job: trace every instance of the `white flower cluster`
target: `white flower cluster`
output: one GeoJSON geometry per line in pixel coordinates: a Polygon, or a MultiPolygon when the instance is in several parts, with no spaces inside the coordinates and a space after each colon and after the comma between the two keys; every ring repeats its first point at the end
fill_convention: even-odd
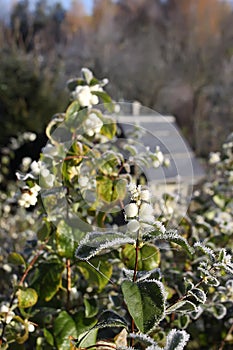
{"type": "Polygon", "coordinates": [[[32,205],[35,205],[37,202],[37,197],[41,189],[39,185],[35,184],[33,187],[29,188],[30,187],[25,187],[22,191],[21,195],[18,201],[19,205],[23,207],[28,208],[32,205]]]}
{"type": "Polygon", "coordinates": [[[108,79],[104,79],[98,84],[97,84],[90,86],[91,82],[93,78],[93,73],[87,68],[83,68],[82,70],[82,74],[84,81],[84,85],[78,85],[72,93],[72,95],[73,99],[77,100],[79,103],[81,107],[91,107],[99,103],[99,99],[95,92],[102,92],[103,90],[103,86],[104,86],[108,83],[108,79]]]}
{"type": "Polygon", "coordinates": [[[90,114],[86,120],[85,119],[84,128],[86,134],[91,137],[95,135],[93,134],[98,134],[100,131],[103,125],[103,123],[101,119],[94,113],[90,113],[90,114]]]}
{"type": "Polygon", "coordinates": [[[216,164],[220,162],[221,158],[220,152],[211,152],[209,156],[209,164],[214,165],[212,164],[216,164]]]}
{"type": "Polygon", "coordinates": [[[159,146],[157,146],[155,150],[155,153],[154,154],[156,158],[153,162],[154,169],[155,168],[157,168],[163,164],[164,160],[164,156],[162,152],[161,151],[159,146]]]}
{"type": "Polygon", "coordinates": [[[10,307],[6,305],[2,305],[0,308],[0,314],[2,314],[4,321],[7,324],[9,324],[15,315],[15,313],[9,308],[10,307]]]}
{"type": "Polygon", "coordinates": [[[129,204],[125,206],[124,211],[125,209],[125,216],[128,221],[127,227],[130,232],[137,232],[140,228],[145,229],[156,227],[161,233],[165,233],[166,229],[160,221],[156,221],[153,214],[154,210],[151,204],[149,203],[150,199],[150,193],[147,188],[143,188],[139,185],[138,187],[134,184],[131,183],[128,187],[131,194],[131,198],[134,202],[129,204]]]}

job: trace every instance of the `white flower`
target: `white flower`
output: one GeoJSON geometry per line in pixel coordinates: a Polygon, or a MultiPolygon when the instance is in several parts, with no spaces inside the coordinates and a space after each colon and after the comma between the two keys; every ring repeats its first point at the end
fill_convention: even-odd
{"type": "Polygon", "coordinates": [[[79,103],[81,107],[90,107],[93,105],[98,104],[99,100],[97,96],[92,94],[92,91],[97,91],[99,90],[94,90],[94,87],[90,88],[88,85],[80,86],[81,85],[77,86],[74,92],[73,91],[73,96],[79,103]]]}
{"type": "Polygon", "coordinates": [[[25,191],[21,194],[21,196],[18,201],[19,205],[23,207],[28,208],[32,205],[35,205],[37,202],[37,197],[39,192],[41,188],[37,184],[31,188],[27,188],[23,190],[25,191]]]}
{"type": "Polygon", "coordinates": [[[96,133],[99,133],[103,125],[103,123],[101,119],[94,113],[91,113],[88,118],[85,122],[84,125],[85,131],[88,136],[92,136],[96,133]]]}
{"type": "Polygon", "coordinates": [[[135,203],[131,203],[127,205],[126,205],[124,209],[125,211],[126,216],[130,218],[130,217],[134,217],[137,216],[138,212],[138,207],[135,203]]]}
{"type": "Polygon", "coordinates": [[[127,225],[127,227],[128,231],[133,232],[139,231],[137,230],[140,228],[140,224],[137,220],[133,219],[134,220],[130,220],[127,225]]]}
{"type": "Polygon", "coordinates": [[[22,160],[22,162],[21,167],[22,171],[27,171],[32,161],[33,160],[29,157],[24,157],[22,160]]]}
{"type": "Polygon", "coordinates": [[[28,326],[28,331],[31,333],[35,331],[35,326],[31,323],[29,323],[28,326]]]}
{"type": "Polygon", "coordinates": [[[221,158],[220,156],[220,152],[211,152],[209,156],[209,164],[213,164],[212,165],[217,163],[220,162],[221,158]]]}
{"type": "Polygon", "coordinates": [[[158,161],[159,161],[160,164],[162,164],[164,160],[164,156],[162,152],[161,153],[160,148],[161,147],[157,146],[155,152],[155,156],[156,156],[158,161]]]}
{"type": "Polygon", "coordinates": [[[0,313],[3,313],[4,315],[5,320],[6,324],[9,324],[15,315],[16,314],[12,311],[11,311],[9,307],[5,305],[2,305],[0,309],[0,313]]]}
{"type": "Polygon", "coordinates": [[[31,169],[34,175],[39,175],[39,174],[41,170],[41,165],[42,165],[41,161],[33,161],[30,166],[31,169]]]}
{"type": "Polygon", "coordinates": [[[55,175],[51,174],[48,169],[45,168],[41,170],[41,175],[46,186],[51,187],[53,186],[55,178],[55,175]]]}
{"type": "Polygon", "coordinates": [[[139,213],[140,220],[141,218],[142,220],[146,217],[153,215],[154,209],[153,211],[153,207],[149,204],[147,203],[143,203],[140,208],[139,213]]]}
{"type": "Polygon", "coordinates": [[[149,201],[151,196],[150,195],[150,194],[149,190],[148,190],[144,189],[146,190],[141,190],[140,192],[140,196],[141,200],[148,201],[149,201]]]}
{"type": "Polygon", "coordinates": [[[78,180],[80,186],[82,187],[86,187],[88,185],[89,179],[87,176],[80,176],[78,180]]]}
{"type": "Polygon", "coordinates": [[[158,168],[160,166],[160,162],[158,160],[154,160],[153,162],[153,166],[154,168],[158,168]]]}

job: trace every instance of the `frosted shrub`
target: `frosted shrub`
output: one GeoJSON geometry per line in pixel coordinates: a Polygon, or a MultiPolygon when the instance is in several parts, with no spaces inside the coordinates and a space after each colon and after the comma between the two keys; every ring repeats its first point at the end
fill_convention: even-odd
{"type": "MultiPolygon", "coordinates": [[[[98,81],[86,67],[82,72],[82,77],[69,80],[68,85],[71,95],[71,102],[65,113],[55,115],[47,127],[48,142],[38,162],[32,162],[27,173],[17,172],[19,189],[14,198],[21,207],[16,207],[17,215],[35,215],[32,238],[21,251],[13,250],[8,254],[8,272],[13,274],[8,287],[4,286],[4,292],[0,299],[1,349],[46,349],[107,348],[160,350],[181,350],[195,341],[188,333],[189,327],[192,335],[192,325],[208,309],[218,320],[227,315],[228,306],[232,303],[232,280],[229,276],[233,271],[230,249],[214,245],[212,240],[223,231],[224,236],[230,237],[230,230],[225,223],[231,213],[232,203],[221,198],[215,185],[209,187],[218,208],[213,208],[219,215],[211,214],[210,208],[193,210],[189,218],[184,218],[177,230],[168,229],[166,225],[166,215],[156,218],[149,188],[140,182],[140,172],[134,172],[133,165],[140,164],[156,168],[169,164],[160,149],[151,150],[147,148],[141,154],[126,137],[122,148],[118,142],[119,129],[114,118],[114,104],[104,90],[107,80],[98,81]],[[100,100],[104,103],[106,112],[96,104],[100,100]],[[29,212],[24,208],[31,210],[36,203],[36,210],[29,212]]],[[[231,154],[226,147],[226,154],[223,159],[224,169],[216,159],[210,163],[218,167],[218,172],[231,177],[232,165],[227,161],[231,154]]],[[[10,220],[9,210],[6,216],[10,220]]],[[[24,230],[30,230],[27,224],[24,230]]],[[[228,189],[225,183],[226,194],[228,189]]]]}

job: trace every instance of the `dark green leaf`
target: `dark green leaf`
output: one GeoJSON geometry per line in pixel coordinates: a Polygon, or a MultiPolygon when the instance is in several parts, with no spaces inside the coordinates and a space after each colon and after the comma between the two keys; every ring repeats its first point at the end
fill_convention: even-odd
{"type": "Polygon", "coordinates": [[[206,302],[206,295],[204,291],[198,288],[195,288],[191,289],[188,293],[193,296],[196,300],[203,304],[206,302]]]}
{"type": "Polygon", "coordinates": [[[95,286],[99,289],[97,290],[100,291],[107,285],[112,274],[112,265],[108,260],[103,258],[99,259],[98,258],[94,258],[87,262],[79,262],[77,265],[86,280],[88,280],[90,284],[95,286]]]}
{"type": "Polygon", "coordinates": [[[54,339],[52,334],[45,328],[44,327],[43,333],[44,331],[44,336],[46,340],[49,345],[54,346],[54,339]]]}
{"type": "Polygon", "coordinates": [[[58,350],[70,350],[69,340],[69,336],[71,336],[75,338],[77,338],[77,334],[76,325],[74,319],[65,311],[61,311],[57,318],[55,319],[54,324],[54,334],[55,340],[57,347],[58,350]]]}
{"type": "Polygon", "coordinates": [[[98,308],[97,299],[94,298],[90,299],[84,298],[85,313],[85,317],[87,318],[91,318],[98,314],[98,308]]]}
{"type": "Polygon", "coordinates": [[[185,238],[179,235],[175,232],[168,232],[170,233],[162,234],[160,235],[155,237],[155,240],[163,240],[171,242],[176,244],[180,246],[191,256],[194,252],[193,248],[191,247],[185,238]]]}
{"type": "Polygon", "coordinates": [[[64,264],[56,262],[50,261],[46,262],[44,262],[39,265],[39,269],[34,283],[33,286],[36,290],[38,292],[39,296],[42,300],[48,301],[52,299],[54,295],[55,295],[62,285],[62,274],[65,267],[64,264]]]}
{"type": "Polygon", "coordinates": [[[96,255],[100,253],[106,252],[106,250],[115,248],[127,243],[135,243],[134,239],[122,233],[118,232],[117,233],[113,231],[114,232],[92,232],[86,235],[86,237],[81,241],[79,246],[76,251],[75,255],[78,259],[83,260],[88,260],[96,255]]]}
{"type": "Polygon", "coordinates": [[[15,265],[22,265],[26,266],[26,264],[24,258],[20,254],[15,252],[11,252],[8,256],[8,262],[15,265]]]}
{"type": "Polygon", "coordinates": [[[172,305],[166,309],[166,314],[169,314],[175,312],[181,313],[185,313],[195,311],[197,311],[196,306],[195,304],[189,301],[185,300],[181,300],[172,305]]]}
{"type": "Polygon", "coordinates": [[[130,314],[134,320],[136,325],[141,332],[146,333],[152,331],[155,326],[164,318],[165,302],[165,292],[162,283],[158,281],[154,280],[155,281],[145,281],[136,283],[129,281],[124,281],[122,284],[122,290],[124,297],[125,302],[128,308],[130,314]]]}

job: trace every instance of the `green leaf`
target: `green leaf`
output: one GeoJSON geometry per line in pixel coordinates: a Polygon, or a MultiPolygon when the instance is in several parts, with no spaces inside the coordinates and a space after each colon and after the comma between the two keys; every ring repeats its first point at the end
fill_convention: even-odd
{"type": "Polygon", "coordinates": [[[122,286],[122,290],[125,302],[128,308],[130,314],[134,320],[137,327],[141,332],[146,333],[152,331],[157,324],[164,318],[165,302],[165,292],[162,283],[158,281],[154,280],[152,281],[145,281],[136,283],[129,281],[123,281],[122,286]]]}
{"type": "Polygon", "coordinates": [[[109,177],[105,176],[97,176],[96,180],[97,192],[99,199],[104,201],[108,203],[111,203],[113,198],[113,183],[111,179],[109,177]]]}
{"type": "Polygon", "coordinates": [[[109,310],[106,310],[101,314],[97,323],[94,327],[95,328],[100,329],[105,328],[109,328],[122,327],[127,329],[128,327],[126,320],[121,316],[114,312],[109,310]]]}
{"type": "Polygon", "coordinates": [[[96,255],[100,253],[106,252],[106,250],[115,248],[127,243],[135,243],[134,239],[122,233],[118,232],[111,231],[109,232],[91,232],[87,234],[85,238],[81,241],[79,246],[76,251],[75,255],[78,259],[83,260],[88,260],[96,255]]]}
{"type": "MultiPolygon", "coordinates": [[[[138,262],[137,269],[140,271],[149,271],[154,269],[157,268],[160,262],[160,253],[159,249],[155,246],[150,244],[146,244],[142,246],[142,247],[138,252],[138,262]]],[[[136,251],[135,246],[131,244],[126,244],[122,250],[121,252],[121,256],[122,260],[126,266],[128,268],[133,270],[134,268],[135,263],[136,251]]]]}
{"type": "Polygon", "coordinates": [[[186,314],[182,314],[184,315],[179,315],[178,320],[179,327],[183,329],[187,328],[188,325],[190,321],[190,316],[186,314]]]}
{"type": "Polygon", "coordinates": [[[194,253],[194,249],[190,246],[186,239],[175,232],[168,232],[170,233],[162,234],[160,235],[155,237],[155,240],[163,240],[171,242],[176,244],[182,247],[189,255],[190,256],[194,253]]]}
{"type": "Polygon", "coordinates": [[[196,305],[193,303],[189,301],[185,300],[181,300],[172,305],[166,309],[166,314],[169,314],[175,312],[181,313],[185,313],[195,311],[197,311],[196,305]]]}
{"type": "MultiPolygon", "coordinates": [[[[111,97],[105,92],[103,91],[94,91],[93,89],[92,94],[93,94],[97,96],[102,99],[103,102],[106,103],[111,103],[112,101],[111,97]]],[[[93,88],[94,90],[94,85],[93,88]]]]}
{"type": "Polygon", "coordinates": [[[87,318],[86,319],[84,310],[79,310],[74,316],[75,324],[76,322],[77,335],[78,337],[82,334],[88,331],[96,325],[97,321],[98,320],[94,317],[87,318]]]}
{"type": "Polygon", "coordinates": [[[60,262],[48,261],[49,262],[44,262],[39,265],[39,269],[38,274],[35,281],[34,280],[33,286],[37,291],[38,294],[41,299],[49,302],[62,286],[62,274],[65,268],[64,264],[60,262]]]}
{"type": "Polygon", "coordinates": [[[68,258],[72,258],[74,254],[74,239],[72,229],[65,221],[61,220],[58,225],[57,227],[56,236],[56,245],[58,254],[62,257],[68,258]]]}
{"type": "Polygon", "coordinates": [[[227,311],[226,307],[224,305],[220,304],[216,304],[214,305],[209,309],[207,310],[209,311],[213,314],[215,318],[220,319],[221,319],[226,315],[227,311]]]}
{"type": "Polygon", "coordinates": [[[65,311],[61,311],[57,318],[55,319],[54,324],[54,334],[55,340],[57,347],[58,350],[70,350],[69,340],[69,336],[71,336],[75,338],[77,338],[77,334],[76,325],[74,319],[65,311]]]}
{"type": "Polygon", "coordinates": [[[76,342],[76,347],[86,347],[95,344],[95,341],[97,333],[99,329],[107,328],[111,328],[122,327],[127,329],[127,323],[124,318],[115,313],[115,312],[107,310],[102,313],[99,318],[97,324],[95,319],[95,323],[91,328],[91,324],[90,321],[94,319],[85,319],[83,311],[81,311],[77,314],[75,316],[76,321],[77,319],[77,323],[76,325],[79,333],[80,329],[81,331],[81,335],[79,335],[78,339],[76,342]]]}
{"type": "Polygon", "coordinates": [[[24,289],[19,289],[17,292],[18,302],[18,306],[21,308],[27,308],[31,307],[37,303],[38,297],[37,292],[32,288],[28,288],[24,289]]]}
{"type": "Polygon", "coordinates": [[[77,266],[87,281],[88,280],[90,284],[96,286],[98,289],[98,291],[102,291],[105,286],[107,285],[112,274],[112,265],[107,259],[101,258],[101,260],[97,258],[93,258],[88,262],[78,262],[77,266]]]}
{"type": "Polygon", "coordinates": [[[98,308],[97,299],[94,298],[90,299],[84,298],[85,313],[85,317],[87,318],[91,318],[98,314],[98,308]]]}
{"type": "Polygon", "coordinates": [[[213,198],[214,203],[222,209],[225,207],[225,198],[223,196],[219,195],[214,195],[213,198]]]}
{"type": "Polygon", "coordinates": [[[111,140],[116,134],[117,128],[116,123],[107,119],[106,119],[102,121],[104,122],[104,123],[100,131],[100,135],[101,134],[105,136],[109,139],[111,140]]]}
{"type": "Polygon", "coordinates": [[[8,256],[8,262],[15,265],[22,265],[26,266],[25,260],[24,259],[21,254],[15,252],[11,252],[8,256]]]}
{"type": "Polygon", "coordinates": [[[191,289],[188,293],[194,297],[197,301],[203,304],[206,302],[206,295],[204,291],[198,288],[195,288],[191,289]]]}
{"type": "Polygon", "coordinates": [[[46,340],[49,345],[54,346],[54,339],[52,334],[45,328],[43,330],[44,336],[46,340]]]}
{"type": "MultiPolygon", "coordinates": [[[[155,269],[147,271],[137,271],[136,276],[136,280],[137,282],[145,280],[149,280],[153,279],[160,280],[161,278],[161,271],[159,268],[155,268],[155,269]]],[[[134,271],[133,269],[129,270],[124,268],[123,271],[125,277],[131,281],[133,280],[134,271]]]]}

